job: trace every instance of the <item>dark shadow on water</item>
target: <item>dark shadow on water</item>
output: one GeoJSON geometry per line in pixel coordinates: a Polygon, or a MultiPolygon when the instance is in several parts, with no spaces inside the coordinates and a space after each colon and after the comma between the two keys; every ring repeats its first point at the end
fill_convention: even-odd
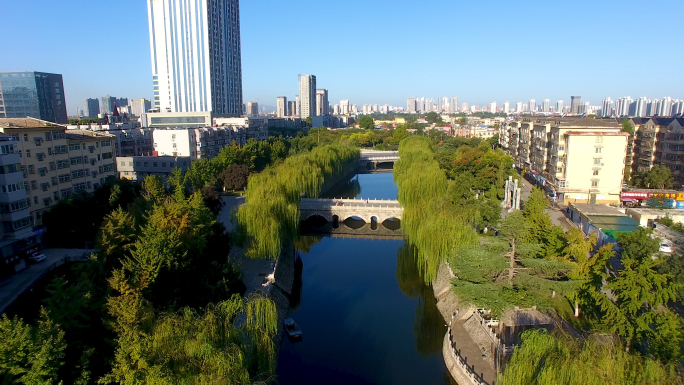
{"type": "Polygon", "coordinates": [[[436,305],[437,301],[434,295],[432,287],[425,285],[424,280],[418,268],[417,263],[415,248],[405,243],[397,252],[397,281],[402,292],[409,298],[419,298],[415,311],[416,315],[414,323],[414,332],[416,339],[416,343],[417,351],[423,355],[428,355],[442,351],[443,338],[447,330],[444,320],[436,305]]]}

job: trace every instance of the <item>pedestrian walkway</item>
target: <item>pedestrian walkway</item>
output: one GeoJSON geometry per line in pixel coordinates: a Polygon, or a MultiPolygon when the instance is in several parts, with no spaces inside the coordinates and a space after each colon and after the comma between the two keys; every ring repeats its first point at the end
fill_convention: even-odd
{"type": "Polygon", "coordinates": [[[474,365],[474,370],[477,375],[484,379],[487,384],[494,384],[496,379],[496,373],[487,360],[483,358],[483,354],[471,336],[463,326],[466,320],[457,319],[453,319],[451,326],[451,333],[452,339],[456,344],[456,349],[460,351],[460,355],[466,360],[468,366],[472,368],[474,365]]]}

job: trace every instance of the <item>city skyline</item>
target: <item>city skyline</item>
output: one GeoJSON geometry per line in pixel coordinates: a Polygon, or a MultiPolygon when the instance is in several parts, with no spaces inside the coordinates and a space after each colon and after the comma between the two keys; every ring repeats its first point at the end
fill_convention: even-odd
{"type": "MultiPolygon", "coordinates": [[[[485,105],[492,101],[564,100],[576,94],[598,106],[606,96],[615,99],[628,95],[635,97],[682,99],[682,74],[674,64],[684,55],[680,40],[652,39],[637,34],[629,39],[619,39],[609,47],[600,46],[597,39],[604,33],[614,33],[621,25],[621,17],[638,14],[645,19],[667,17],[668,2],[655,1],[646,5],[635,1],[620,2],[620,7],[584,2],[571,7],[551,4],[542,12],[534,3],[498,4],[487,18],[489,28],[481,29],[477,4],[427,4],[417,9],[408,2],[379,1],[370,6],[359,1],[352,1],[347,8],[310,1],[300,1],[297,6],[268,1],[241,3],[243,89],[244,101],[254,100],[271,106],[280,94],[293,98],[297,89],[295,75],[299,73],[315,73],[322,87],[329,90],[329,101],[352,100],[354,104],[387,104],[401,106],[410,95],[456,95],[468,104],[485,105]],[[349,48],[354,55],[375,57],[382,46],[418,47],[416,55],[394,60],[312,60],[306,55],[289,55],[287,47],[267,45],[267,41],[287,27],[289,16],[300,18],[311,12],[312,28],[319,26],[331,31],[344,26],[350,16],[363,5],[366,13],[391,17],[379,17],[368,31],[348,31],[349,48]],[[453,51],[463,52],[476,47],[481,53],[483,41],[502,40],[504,44],[491,45],[498,58],[521,53],[521,44],[512,40],[505,26],[514,24],[518,17],[528,15],[563,14],[563,18],[551,17],[536,19],[535,30],[554,29],[554,34],[540,34],[535,45],[545,45],[554,50],[554,61],[543,50],[533,49],[524,64],[485,57],[461,61],[453,51]],[[640,46],[649,50],[668,52],[670,60],[650,61],[647,67],[635,61],[617,61],[623,54],[640,46]],[[428,52],[431,47],[441,60],[430,65],[430,71],[415,71],[425,64],[423,51],[428,52]],[[384,33],[392,26],[410,22],[418,33],[400,32],[390,35],[384,33]],[[383,38],[383,44],[355,45],[368,38],[369,34],[383,38]],[[582,28],[586,40],[578,41],[575,24],[582,28]],[[455,13],[464,15],[457,24],[447,23],[455,13]],[[450,41],[457,41],[466,48],[456,50],[450,49],[450,41]],[[320,19],[312,16],[328,11],[333,17],[320,19]],[[288,57],[287,61],[274,65],[273,57],[288,57]],[[602,17],[603,10],[610,11],[611,18],[602,17]],[[444,39],[445,32],[452,38],[444,39]]],[[[119,9],[127,10],[120,17],[128,27],[118,32],[116,38],[106,41],[106,54],[79,55],[77,60],[72,51],[104,44],[98,34],[86,34],[70,26],[46,29],[57,19],[70,20],[86,14],[109,14],[112,10],[104,4],[64,4],[37,0],[34,8],[26,9],[18,3],[8,3],[0,19],[8,28],[22,28],[21,20],[33,20],[36,29],[8,41],[3,50],[13,60],[1,67],[0,71],[40,71],[63,74],[68,115],[83,107],[83,100],[109,94],[119,95],[132,99],[152,99],[150,48],[146,3],[122,0],[119,9]]],[[[334,47],[326,33],[311,36],[322,47],[334,47]]],[[[659,32],[664,35],[677,33],[675,26],[664,24],[659,32]]]]}

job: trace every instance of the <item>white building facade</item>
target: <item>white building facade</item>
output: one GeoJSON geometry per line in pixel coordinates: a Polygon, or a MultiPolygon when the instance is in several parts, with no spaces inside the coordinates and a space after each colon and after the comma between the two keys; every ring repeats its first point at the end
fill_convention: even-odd
{"type": "Polygon", "coordinates": [[[162,112],[209,112],[222,115],[240,115],[242,111],[242,84],[239,0],[147,0],[154,92],[154,106],[162,112]]]}

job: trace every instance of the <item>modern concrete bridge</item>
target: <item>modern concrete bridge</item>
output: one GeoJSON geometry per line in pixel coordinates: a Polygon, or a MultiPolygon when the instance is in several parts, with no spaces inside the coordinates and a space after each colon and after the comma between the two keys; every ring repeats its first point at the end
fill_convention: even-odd
{"type": "Polygon", "coordinates": [[[332,223],[336,222],[339,223],[351,217],[359,217],[367,223],[381,223],[390,218],[402,219],[403,209],[397,200],[373,200],[351,199],[332,199],[302,198],[300,202],[301,221],[314,216],[320,216],[332,223]]]}

